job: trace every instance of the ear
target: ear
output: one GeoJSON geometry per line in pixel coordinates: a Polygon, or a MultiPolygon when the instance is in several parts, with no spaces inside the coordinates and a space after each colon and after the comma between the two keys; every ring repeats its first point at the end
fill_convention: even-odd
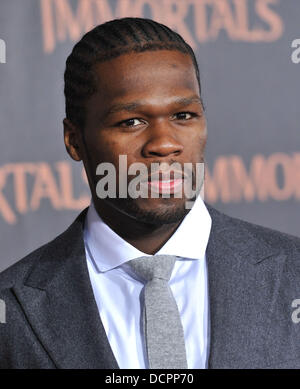
{"type": "Polygon", "coordinates": [[[81,161],[83,156],[83,151],[81,134],[81,130],[70,121],[70,120],[66,118],[63,120],[64,130],[64,142],[68,153],[71,157],[73,159],[76,161],[81,161]]]}

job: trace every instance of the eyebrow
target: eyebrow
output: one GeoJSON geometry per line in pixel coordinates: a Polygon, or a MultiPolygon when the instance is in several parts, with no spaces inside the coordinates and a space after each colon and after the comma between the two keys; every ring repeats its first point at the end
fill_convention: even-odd
{"type": "MultiPolygon", "coordinates": [[[[126,103],[118,103],[111,106],[106,113],[106,116],[123,111],[132,112],[136,110],[144,105],[142,102],[138,101],[132,101],[134,102],[126,103]]],[[[178,98],[176,99],[171,101],[171,104],[175,104],[180,106],[183,107],[187,106],[193,103],[198,103],[202,105],[202,102],[200,97],[196,95],[193,95],[195,96],[178,98]]]]}

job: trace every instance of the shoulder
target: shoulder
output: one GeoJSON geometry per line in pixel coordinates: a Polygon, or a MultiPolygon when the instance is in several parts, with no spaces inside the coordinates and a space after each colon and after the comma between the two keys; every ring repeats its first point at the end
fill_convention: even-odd
{"type": "Polygon", "coordinates": [[[23,258],[18,261],[14,264],[0,273],[0,293],[6,289],[10,288],[14,285],[22,283],[26,278],[32,268],[38,263],[42,261],[46,261],[50,258],[56,256],[63,252],[67,253],[68,249],[73,243],[77,241],[79,236],[82,235],[82,230],[83,224],[87,210],[87,208],[82,211],[68,228],[62,233],[52,240],[33,251],[23,258]]]}
{"type": "Polygon", "coordinates": [[[208,204],[205,204],[212,218],[212,230],[216,231],[220,234],[225,233],[227,238],[235,241],[239,241],[247,243],[248,240],[256,241],[270,247],[275,251],[286,252],[286,253],[291,252],[298,253],[300,261],[300,238],[292,235],[259,225],[242,220],[241,219],[224,214],[208,204]]]}

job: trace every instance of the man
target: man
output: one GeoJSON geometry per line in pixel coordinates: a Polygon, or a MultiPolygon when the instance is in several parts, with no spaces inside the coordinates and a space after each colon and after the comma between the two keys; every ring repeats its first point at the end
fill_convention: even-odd
{"type": "Polygon", "coordinates": [[[192,50],[180,36],[165,26],[147,19],[125,18],[102,24],[89,32],[76,44],[67,60],[65,75],[66,118],[64,122],[64,137],[67,151],[74,160],[83,161],[92,195],[91,206],[82,212],[70,227],[62,234],[3,272],[0,277],[0,297],[7,306],[6,323],[0,326],[0,368],[153,368],[157,367],[220,368],[300,368],[300,351],[297,301],[300,297],[300,239],[223,215],[203,202],[198,190],[202,184],[197,183],[196,167],[203,163],[207,132],[197,63],[192,50]],[[136,188],[146,187],[146,195],[153,191],[155,196],[129,196],[129,187],[138,174],[129,174],[125,194],[119,195],[123,179],[135,163],[148,168],[136,188]],[[164,263],[164,259],[173,263],[165,283],[162,276],[148,282],[144,273],[136,271],[142,263],[155,263],[154,272],[164,263]],[[105,177],[103,165],[116,167],[115,183],[112,187],[117,196],[102,196],[112,183],[99,184],[105,177]],[[188,195],[176,196],[178,188],[190,180],[195,191],[191,201],[197,198],[191,210],[187,206],[188,195]],[[193,168],[187,173],[178,175],[178,168],[190,163],[193,168]],[[153,164],[158,168],[148,176],[153,164]]]}

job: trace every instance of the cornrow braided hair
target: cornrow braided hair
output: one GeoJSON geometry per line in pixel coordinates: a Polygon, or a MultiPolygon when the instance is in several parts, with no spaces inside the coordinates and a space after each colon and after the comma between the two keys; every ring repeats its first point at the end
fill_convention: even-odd
{"type": "Polygon", "coordinates": [[[84,102],[96,92],[96,82],[93,67],[97,63],[109,60],[130,52],[139,52],[159,50],[177,50],[183,53],[190,55],[194,64],[200,92],[201,94],[201,88],[199,70],[196,58],[192,49],[184,40],[180,35],[164,25],[156,22],[150,19],[125,17],[127,18],[116,19],[97,26],[93,29],[85,34],[79,42],[74,47],[66,62],[66,67],[64,75],[65,87],[64,85],[66,117],[74,124],[83,130],[85,118],[84,102]]]}

